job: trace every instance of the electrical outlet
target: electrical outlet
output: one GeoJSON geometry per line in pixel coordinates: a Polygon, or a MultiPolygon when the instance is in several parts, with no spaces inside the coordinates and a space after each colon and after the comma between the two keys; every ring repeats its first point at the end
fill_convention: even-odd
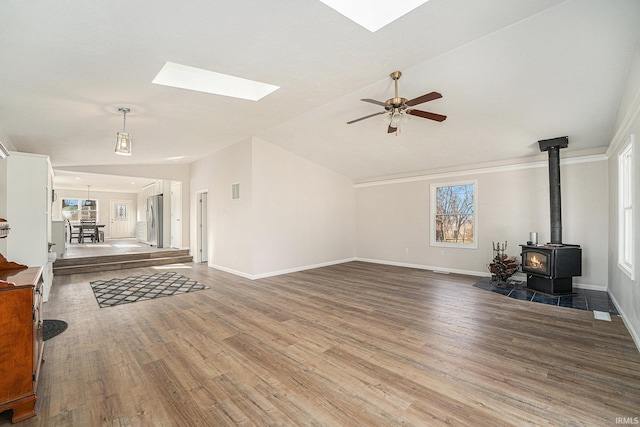
{"type": "Polygon", "coordinates": [[[409,248],[405,248],[405,253],[409,253],[409,248]]]}
{"type": "Polygon", "coordinates": [[[440,250],[440,256],[444,257],[445,255],[445,250],[440,250]]]}

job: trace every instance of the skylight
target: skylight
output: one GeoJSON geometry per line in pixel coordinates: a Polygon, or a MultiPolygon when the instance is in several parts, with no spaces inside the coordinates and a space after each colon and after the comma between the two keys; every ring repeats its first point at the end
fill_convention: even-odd
{"type": "Polygon", "coordinates": [[[372,32],[376,31],[427,2],[429,0],[397,0],[390,2],[387,0],[319,0],[356,23],[372,32]]]}
{"type": "Polygon", "coordinates": [[[280,87],[272,85],[224,74],[188,66],[167,62],[151,83],[162,85],[220,95],[256,101],[273,92],[280,87]]]}

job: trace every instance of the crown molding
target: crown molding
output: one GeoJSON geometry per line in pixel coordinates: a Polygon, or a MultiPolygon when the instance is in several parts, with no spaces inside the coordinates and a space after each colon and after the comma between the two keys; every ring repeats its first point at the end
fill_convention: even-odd
{"type": "Polygon", "coordinates": [[[629,134],[633,124],[640,118],[640,90],[635,95],[634,99],[621,124],[616,131],[608,148],[605,154],[608,158],[618,152],[623,144],[628,141],[629,134]]]}
{"type": "MultiPolygon", "coordinates": [[[[493,173],[501,173],[529,169],[548,167],[548,160],[541,161],[537,160],[523,163],[517,163],[498,166],[481,167],[470,169],[439,173],[427,174],[420,175],[402,178],[388,179],[384,179],[355,184],[355,188],[359,188],[383,185],[421,181],[453,178],[493,173]]],[[[566,165],[606,161],[609,157],[605,154],[594,154],[590,155],[586,155],[561,159],[560,164],[566,165]]]]}

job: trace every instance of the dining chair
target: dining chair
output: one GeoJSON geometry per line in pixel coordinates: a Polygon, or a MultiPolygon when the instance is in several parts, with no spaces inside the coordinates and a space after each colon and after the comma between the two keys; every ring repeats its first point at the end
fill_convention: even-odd
{"type": "Polygon", "coordinates": [[[80,233],[80,229],[76,228],[73,227],[71,223],[68,219],[65,220],[69,239],[69,243],[71,243],[73,239],[74,238],[79,239],[80,233]]]}
{"type": "Polygon", "coordinates": [[[84,242],[84,238],[91,238],[91,242],[94,243],[98,237],[97,229],[95,220],[87,219],[79,221],[81,226],[80,231],[79,241],[84,242]]]}

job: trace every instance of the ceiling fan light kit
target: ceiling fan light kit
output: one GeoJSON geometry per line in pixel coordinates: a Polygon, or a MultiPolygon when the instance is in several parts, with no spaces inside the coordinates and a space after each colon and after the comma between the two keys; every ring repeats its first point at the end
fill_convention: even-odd
{"type": "Polygon", "coordinates": [[[383,114],[383,118],[388,127],[387,132],[398,135],[401,124],[409,121],[411,115],[420,117],[440,122],[445,120],[447,116],[410,108],[416,105],[441,98],[441,94],[437,92],[432,92],[409,100],[398,96],[398,81],[402,74],[400,71],[393,71],[390,75],[395,84],[395,96],[384,102],[371,99],[361,99],[361,101],[372,103],[384,107],[384,111],[372,114],[347,122],[348,125],[372,117],[383,114]]]}

